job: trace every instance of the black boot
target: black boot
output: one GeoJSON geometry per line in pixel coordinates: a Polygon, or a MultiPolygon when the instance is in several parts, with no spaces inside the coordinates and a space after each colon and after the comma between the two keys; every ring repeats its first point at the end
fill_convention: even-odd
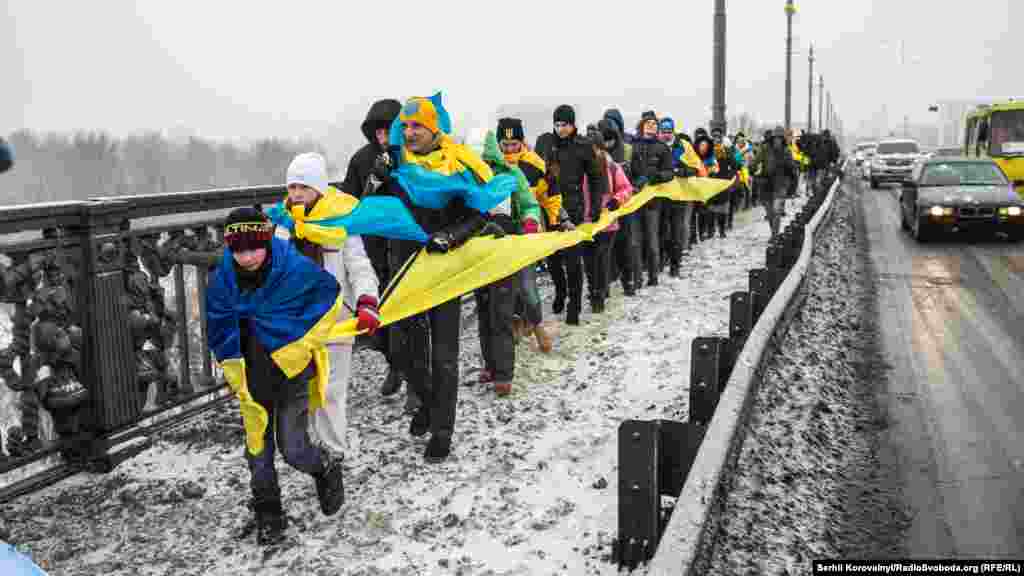
{"type": "Polygon", "coordinates": [[[680,271],[681,267],[679,262],[672,262],[670,266],[670,270],[669,275],[673,278],[680,278],[680,271]]]}
{"type": "Polygon", "coordinates": [[[344,503],[345,499],[343,480],[343,455],[324,450],[323,455],[324,470],[315,479],[317,494],[322,513],[327,516],[335,515],[344,503]]]}
{"type": "Polygon", "coordinates": [[[623,294],[627,297],[632,297],[636,295],[636,291],[632,282],[624,279],[621,284],[622,284],[623,294]]]}
{"type": "Polygon", "coordinates": [[[284,532],[287,527],[287,520],[280,499],[271,501],[254,502],[252,506],[255,516],[257,543],[262,546],[277,544],[284,540],[284,532]]]}
{"type": "Polygon", "coordinates": [[[451,437],[440,435],[434,434],[428,443],[424,456],[427,462],[432,463],[440,463],[447,459],[450,454],[451,446],[451,437]]]}
{"type": "Polygon", "coordinates": [[[389,368],[388,374],[381,386],[381,394],[384,396],[392,396],[401,388],[402,380],[403,380],[401,372],[393,368],[389,368]]]}
{"type": "Polygon", "coordinates": [[[421,437],[428,432],[430,425],[430,415],[429,408],[425,405],[421,405],[411,420],[409,431],[412,436],[417,437],[421,437]]]}

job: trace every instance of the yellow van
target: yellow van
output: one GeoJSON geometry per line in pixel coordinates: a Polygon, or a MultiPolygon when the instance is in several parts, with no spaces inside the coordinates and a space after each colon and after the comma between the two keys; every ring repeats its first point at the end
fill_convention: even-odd
{"type": "Polygon", "coordinates": [[[964,155],[968,157],[990,157],[998,164],[1005,174],[1014,184],[1019,195],[1024,196],[1024,101],[1015,101],[1011,101],[979,107],[968,115],[965,122],[964,155]]]}

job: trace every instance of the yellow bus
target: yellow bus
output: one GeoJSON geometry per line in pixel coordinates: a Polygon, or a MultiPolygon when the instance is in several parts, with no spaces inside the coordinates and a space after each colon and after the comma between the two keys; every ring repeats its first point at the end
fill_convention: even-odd
{"type": "Polygon", "coordinates": [[[1019,194],[1024,196],[1024,101],[1014,101],[1010,101],[979,107],[968,115],[965,122],[964,155],[970,157],[990,157],[997,163],[1006,175],[1014,184],[1019,194]]]}

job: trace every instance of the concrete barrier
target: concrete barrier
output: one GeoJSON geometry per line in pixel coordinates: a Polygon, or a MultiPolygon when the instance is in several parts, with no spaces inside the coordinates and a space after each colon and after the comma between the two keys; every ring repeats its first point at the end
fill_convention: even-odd
{"type": "Polygon", "coordinates": [[[790,321],[806,295],[802,289],[810,264],[816,232],[831,213],[834,199],[841,183],[837,177],[816,215],[810,220],[798,260],[765,308],[738,357],[664,532],[656,553],[648,565],[648,574],[671,576],[706,573],[718,514],[721,510],[731,470],[734,466],[744,439],[744,425],[754,396],[762,379],[765,365],[783,336],[790,321]]]}

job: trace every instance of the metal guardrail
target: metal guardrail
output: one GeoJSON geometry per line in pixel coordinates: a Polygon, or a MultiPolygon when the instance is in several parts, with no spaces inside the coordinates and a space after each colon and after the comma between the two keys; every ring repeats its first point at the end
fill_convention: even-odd
{"type": "Polygon", "coordinates": [[[804,279],[813,247],[813,235],[830,209],[839,178],[816,191],[800,213],[766,248],[766,267],[750,271],[749,290],[731,294],[729,336],[697,337],[691,345],[689,420],[684,422],[627,420],[619,428],[619,526],[612,552],[612,561],[630,570],[648,562],[650,574],[702,573],[695,564],[706,539],[722,483],[742,441],[740,430],[764,362],[768,345],[783,332],[803,299],[794,297],[804,279]],[[675,498],[674,504],[663,506],[661,496],[675,498]]]}

